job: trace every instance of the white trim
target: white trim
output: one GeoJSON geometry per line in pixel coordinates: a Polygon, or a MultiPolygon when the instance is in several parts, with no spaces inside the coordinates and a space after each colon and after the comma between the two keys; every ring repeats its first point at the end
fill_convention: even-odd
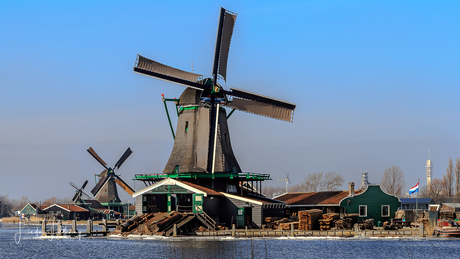
{"type": "MultiPolygon", "coordinates": [[[[71,212],[70,210],[63,207],[57,204],[53,204],[43,209],[42,211],[47,210],[47,209],[52,207],[55,206],[56,206],[69,212],[71,212]]],[[[87,213],[89,210],[83,208],[77,205],[73,204],[68,204],[71,205],[72,205],[82,209],[86,211],[87,213]]]]}
{"type": "Polygon", "coordinates": [[[132,197],[136,197],[147,192],[152,190],[160,186],[167,185],[176,185],[186,189],[194,193],[201,194],[205,197],[207,197],[207,193],[192,187],[184,183],[171,178],[167,178],[145,188],[134,193],[133,193],[132,197]]]}
{"type": "Polygon", "coordinates": [[[378,186],[383,193],[397,198],[399,202],[401,202],[399,197],[398,197],[395,195],[389,194],[385,192],[382,190],[380,185],[376,184],[369,184],[365,187],[367,188],[358,194],[356,194],[356,193],[350,196],[350,195],[347,196],[340,200],[340,202],[338,204],[340,205],[342,201],[343,201],[348,198],[356,197],[357,196],[362,195],[368,190],[369,186],[378,186]]]}
{"type": "Polygon", "coordinates": [[[225,197],[230,198],[236,199],[239,200],[246,202],[247,202],[259,205],[263,205],[263,202],[249,199],[243,197],[230,194],[221,192],[225,197]]]}
{"type": "Polygon", "coordinates": [[[381,205],[381,217],[390,217],[390,205],[381,205]],[[388,214],[389,215],[383,215],[383,207],[386,206],[388,207],[388,212],[387,210],[388,214]]]}
{"type": "Polygon", "coordinates": [[[367,217],[367,205],[359,205],[359,212],[358,210],[359,217],[367,217]],[[365,215],[361,215],[361,207],[364,207],[365,209],[365,215]]]}

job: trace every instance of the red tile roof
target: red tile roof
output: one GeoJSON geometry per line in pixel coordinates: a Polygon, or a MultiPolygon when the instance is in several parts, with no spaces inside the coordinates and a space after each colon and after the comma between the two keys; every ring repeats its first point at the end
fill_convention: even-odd
{"type": "Polygon", "coordinates": [[[87,212],[89,211],[85,209],[76,205],[72,204],[54,204],[42,209],[45,210],[51,207],[56,206],[57,206],[65,210],[73,212],[87,212]]]}
{"type": "MultiPolygon", "coordinates": [[[[277,199],[285,202],[289,205],[303,205],[330,204],[334,204],[338,205],[340,201],[344,198],[348,196],[349,192],[347,191],[327,191],[323,192],[310,192],[288,193],[276,198],[277,199]]],[[[355,194],[362,192],[361,190],[355,192],[355,194]]]]}
{"type": "Polygon", "coordinates": [[[222,195],[221,193],[213,190],[209,188],[205,187],[192,183],[189,182],[176,180],[191,187],[206,193],[208,195],[222,195]]]}

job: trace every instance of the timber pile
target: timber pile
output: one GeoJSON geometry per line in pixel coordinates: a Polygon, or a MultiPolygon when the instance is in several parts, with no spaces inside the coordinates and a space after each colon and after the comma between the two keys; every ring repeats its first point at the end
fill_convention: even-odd
{"type": "MultiPolygon", "coordinates": [[[[284,218],[280,217],[265,217],[264,220],[264,222],[267,228],[276,229],[278,228],[279,222],[280,220],[284,220],[284,218]]],[[[283,223],[282,221],[281,223],[283,223]]]]}
{"type": "Polygon", "coordinates": [[[332,227],[335,221],[339,219],[339,214],[337,213],[328,213],[322,215],[323,219],[320,219],[318,220],[320,225],[320,230],[330,230],[332,227]]]}
{"type": "Polygon", "coordinates": [[[336,220],[335,223],[335,227],[337,230],[346,229],[352,229],[355,223],[357,223],[358,214],[346,214],[342,216],[342,219],[336,220]]]}
{"type": "Polygon", "coordinates": [[[300,211],[298,212],[299,220],[299,225],[298,229],[301,230],[318,230],[319,228],[319,222],[318,220],[322,218],[323,211],[318,209],[314,209],[310,210],[300,211]]]}
{"type": "Polygon", "coordinates": [[[374,219],[368,219],[361,221],[358,225],[361,230],[365,230],[369,229],[370,230],[374,229],[374,219]]]}
{"type": "Polygon", "coordinates": [[[290,222],[286,223],[283,223],[279,224],[278,229],[281,230],[291,230],[292,226],[294,226],[294,229],[298,229],[299,227],[299,222],[290,222]]]}

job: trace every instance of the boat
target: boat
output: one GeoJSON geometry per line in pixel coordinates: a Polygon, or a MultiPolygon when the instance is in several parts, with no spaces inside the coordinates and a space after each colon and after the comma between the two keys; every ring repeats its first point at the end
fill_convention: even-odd
{"type": "Polygon", "coordinates": [[[433,234],[436,236],[447,237],[460,237],[460,226],[457,222],[450,220],[446,221],[441,221],[437,222],[437,226],[435,229],[433,234]]]}

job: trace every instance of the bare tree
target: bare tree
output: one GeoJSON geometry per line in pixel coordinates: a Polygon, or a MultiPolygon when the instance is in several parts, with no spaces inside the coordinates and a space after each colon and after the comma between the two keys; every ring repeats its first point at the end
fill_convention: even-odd
{"type": "Polygon", "coordinates": [[[452,197],[453,193],[454,174],[453,171],[453,163],[451,158],[449,159],[448,168],[446,169],[446,173],[443,177],[443,184],[446,191],[447,197],[452,197]]]}
{"type": "Polygon", "coordinates": [[[9,194],[5,194],[7,195],[0,195],[1,206],[0,209],[0,217],[6,217],[10,216],[10,212],[11,214],[13,210],[13,205],[9,198],[8,199],[9,194]]]}
{"type": "Polygon", "coordinates": [[[301,184],[303,185],[305,191],[310,192],[315,192],[319,191],[322,186],[323,173],[321,172],[315,172],[317,173],[309,174],[305,177],[305,181],[301,184]]]}
{"type": "Polygon", "coordinates": [[[456,162],[455,173],[456,185],[456,189],[457,197],[460,192],[460,158],[457,158],[456,162]]]}
{"type": "Polygon", "coordinates": [[[396,196],[401,197],[403,192],[403,188],[405,187],[405,183],[404,174],[402,170],[397,166],[392,166],[384,170],[384,172],[381,183],[382,190],[389,194],[392,194],[396,196]]]}
{"type": "Polygon", "coordinates": [[[278,187],[270,186],[264,186],[263,189],[263,195],[265,195],[267,197],[274,197],[274,195],[280,194],[285,192],[285,187],[277,186],[278,187]]]}
{"type": "Polygon", "coordinates": [[[327,172],[324,177],[323,183],[322,184],[325,191],[333,191],[337,190],[337,187],[342,186],[345,180],[344,180],[343,176],[334,172],[327,172]]]}
{"type": "Polygon", "coordinates": [[[439,202],[440,199],[446,196],[446,191],[442,180],[435,178],[434,180],[433,178],[430,184],[429,192],[428,192],[430,197],[432,198],[437,202],[439,202]]]}

